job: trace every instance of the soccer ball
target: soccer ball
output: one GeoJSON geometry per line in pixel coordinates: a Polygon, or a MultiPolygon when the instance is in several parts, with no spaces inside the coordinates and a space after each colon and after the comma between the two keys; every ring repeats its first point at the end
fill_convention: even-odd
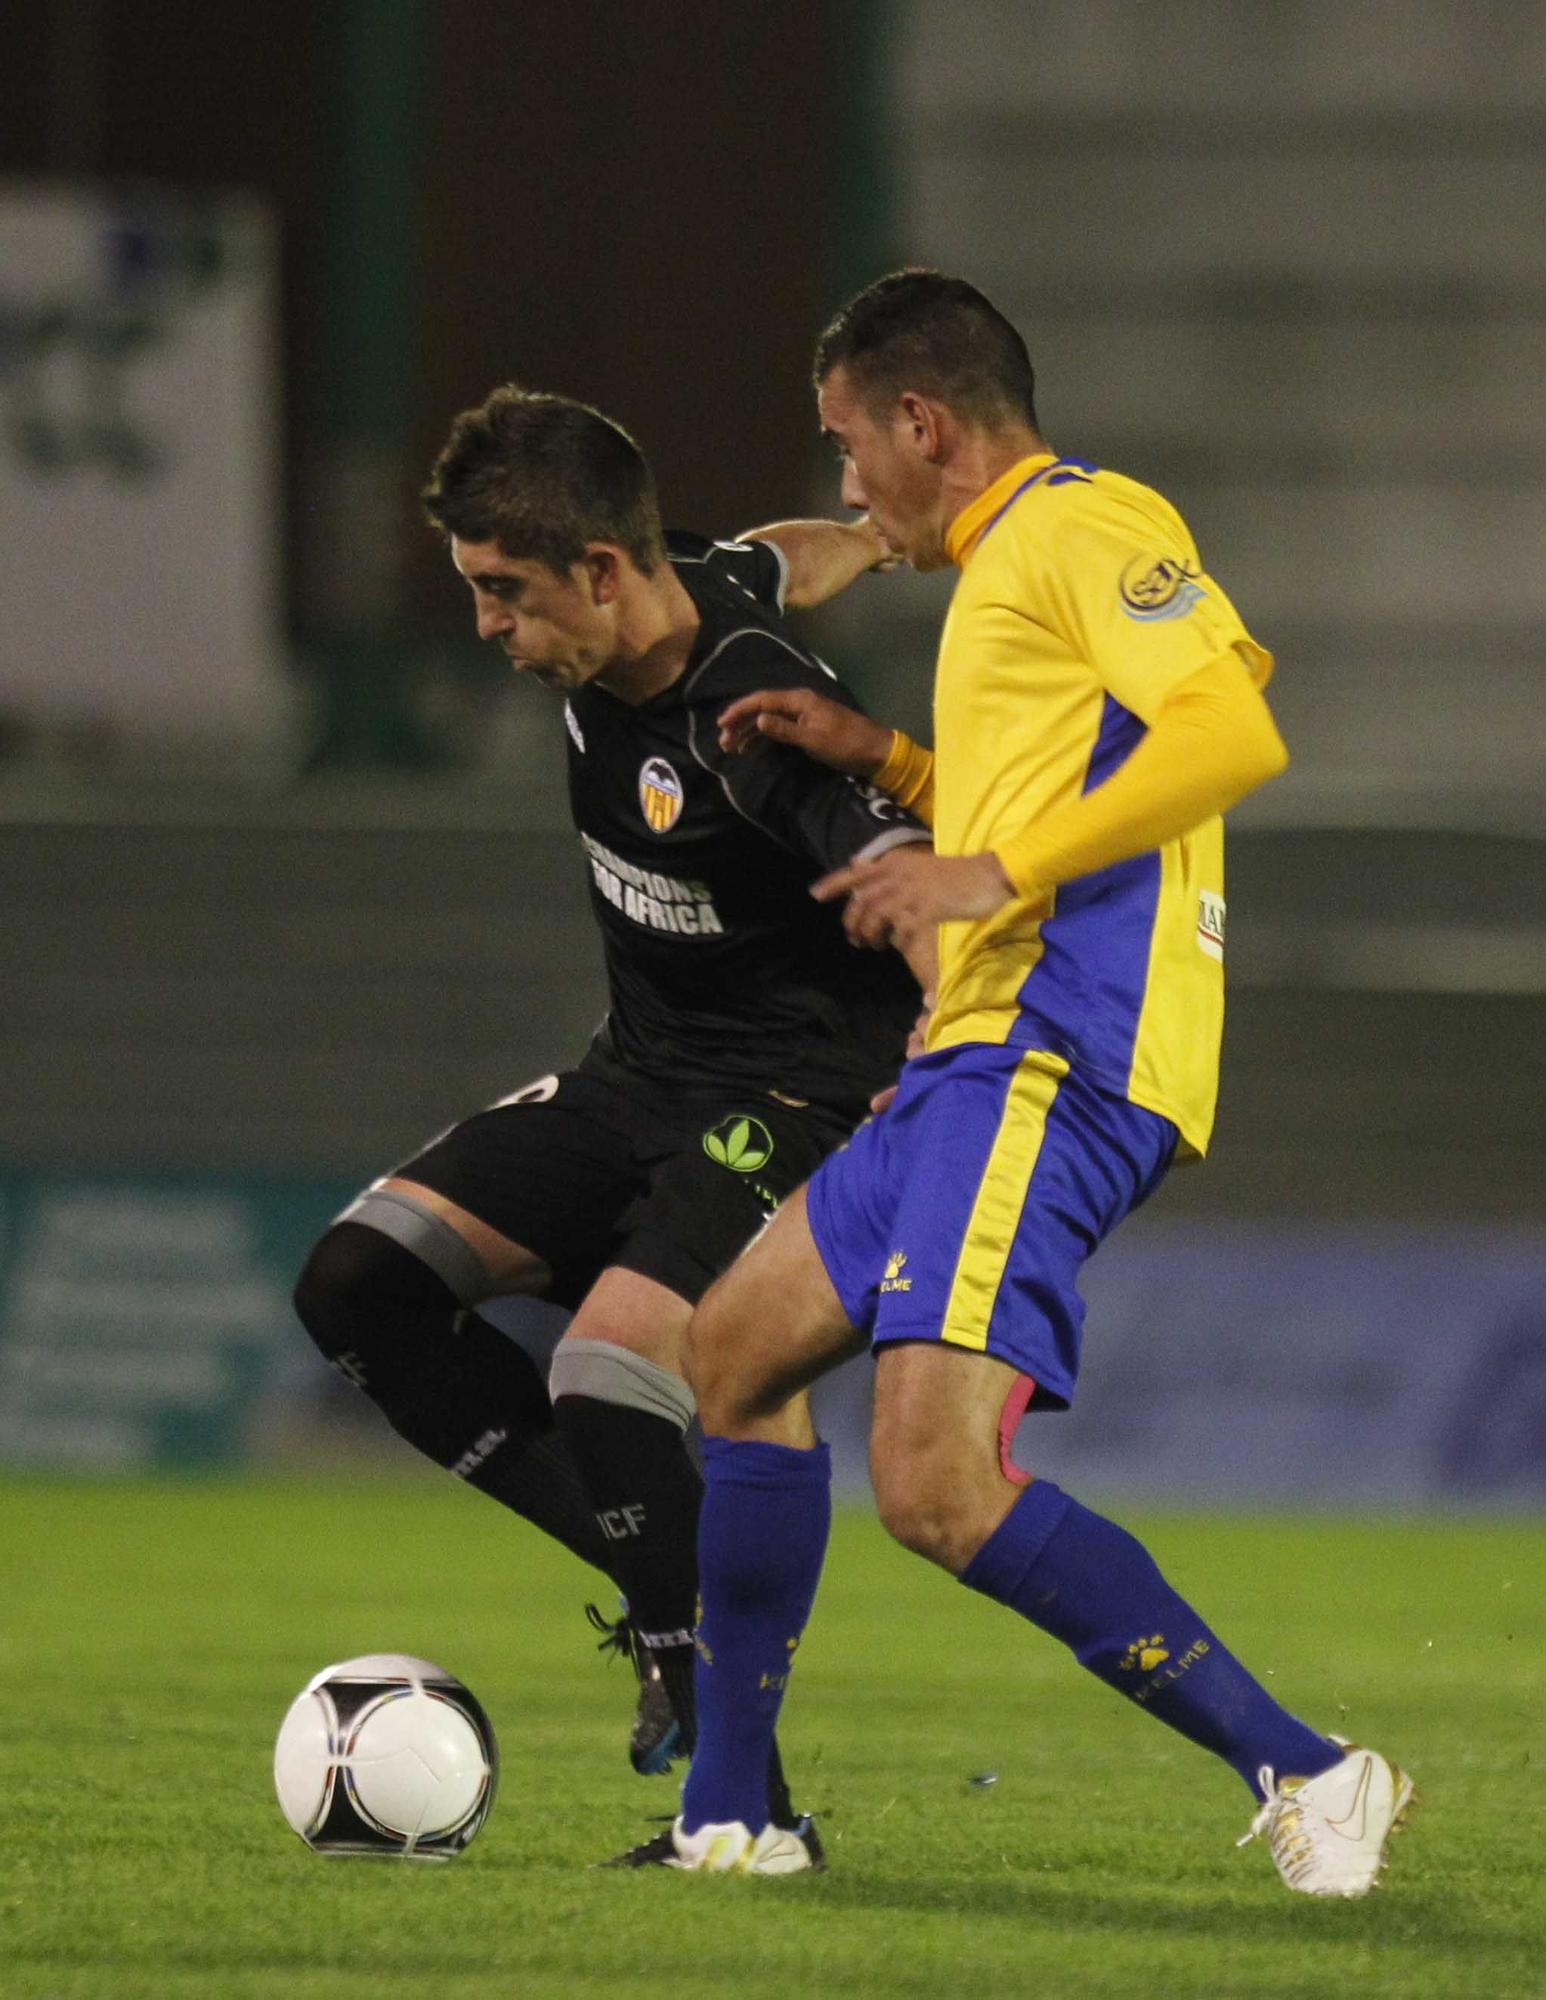
{"type": "Polygon", "coordinates": [[[324,1668],[307,1683],[284,1717],[275,1746],[274,1777],[280,1806],[291,1827],[317,1852],[445,1861],[467,1846],[482,1826],[494,1798],[498,1765],[497,1744],[485,1713],[471,1692],[455,1677],[426,1660],[402,1654],[370,1654],[324,1668]]]}

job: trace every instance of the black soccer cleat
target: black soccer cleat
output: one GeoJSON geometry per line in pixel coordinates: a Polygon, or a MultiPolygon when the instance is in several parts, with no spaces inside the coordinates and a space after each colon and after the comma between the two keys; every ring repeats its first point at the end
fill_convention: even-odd
{"type": "Polygon", "coordinates": [[[660,1831],[644,1841],[605,1861],[594,1865],[611,1868],[636,1868],[650,1866],[677,1866],[678,1862],[673,1835],[674,1820],[667,1818],[660,1831]]]}
{"type": "Polygon", "coordinates": [[[682,1753],[683,1736],[659,1669],[648,1647],[641,1641],[626,1609],[616,1621],[608,1621],[595,1604],[586,1604],[586,1615],[593,1628],[603,1634],[597,1650],[628,1658],[634,1669],[639,1689],[629,1743],[630,1762],[637,1773],[650,1776],[664,1774],[682,1753]]]}

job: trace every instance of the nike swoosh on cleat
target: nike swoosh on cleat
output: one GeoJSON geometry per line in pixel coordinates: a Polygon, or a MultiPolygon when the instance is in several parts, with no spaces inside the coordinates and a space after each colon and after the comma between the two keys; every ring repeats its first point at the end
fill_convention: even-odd
{"type": "Polygon", "coordinates": [[[1339,1820],[1326,1819],[1328,1828],[1345,1838],[1358,1842],[1364,1839],[1366,1830],[1369,1795],[1372,1777],[1373,1758],[1366,1758],[1353,1800],[1346,1814],[1339,1820]],[[1356,1830],[1349,1826],[1356,1812],[1358,1819],[1356,1830]]]}

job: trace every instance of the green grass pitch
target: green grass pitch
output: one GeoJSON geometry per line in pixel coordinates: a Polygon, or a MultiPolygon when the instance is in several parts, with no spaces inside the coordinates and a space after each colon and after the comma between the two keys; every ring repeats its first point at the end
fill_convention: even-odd
{"type": "Polygon", "coordinates": [[[672,1807],[674,1783],[635,1779],[623,1759],[632,1681],[594,1656],[579,1607],[600,1581],[479,1497],[445,1483],[85,1483],[13,1478],[0,1484],[7,1553],[0,1593],[0,1989],[10,2000],[201,1997],[692,2000],[699,1996],[1037,1995],[1039,2000],[1534,1997],[1546,1990],[1546,1879],[1542,1870],[1542,1533],[1529,1522],[1370,1522],[1130,1515],[1176,1581],[1294,1707],[1410,1762],[1422,1800],[1379,1894],[1350,1905],[1290,1897],[1260,1847],[1235,1851],[1251,1807],[1235,1776],[1083,1676],[1058,1647],[893,1547],[862,1510],[842,1514],[786,1715],[785,1747],[802,1803],[821,1809],[831,1868],[823,1878],[732,1880],[590,1870],[672,1807]],[[378,1647],[422,1652],[463,1675],[483,1699],[502,1741],[502,1790],[489,1824],[466,1856],[442,1868],[314,1857],[283,1824],[271,1793],[270,1745],[283,1709],[310,1672],[330,1660],[378,1647]]]}

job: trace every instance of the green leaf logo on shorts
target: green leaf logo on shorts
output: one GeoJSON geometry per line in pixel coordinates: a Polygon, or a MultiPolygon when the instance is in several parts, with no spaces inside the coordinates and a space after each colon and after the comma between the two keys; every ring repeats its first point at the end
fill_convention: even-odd
{"type": "Polygon", "coordinates": [[[706,1153],[713,1161],[742,1173],[754,1172],[764,1166],[774,1150],[774,1139],[764,1124],[755,1118],[736,1116],[725,1120],[704,1134],[703,1146],[706,1153]]]}

